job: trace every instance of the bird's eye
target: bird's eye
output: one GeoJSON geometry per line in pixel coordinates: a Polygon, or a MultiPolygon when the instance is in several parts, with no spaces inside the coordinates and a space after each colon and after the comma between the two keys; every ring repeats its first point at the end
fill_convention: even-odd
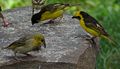
{"type": "Polygon", "coordinates": [[[80,20],[82,18],[80,16],[76,16],[75,18],[80,20]]]}
{"type": "Polygon", "coordinates": [[[79,16],[76,17],[80,20],[82,18],[79,16]]]}
{"type": "Polygon", "coordinates": [[[41,41],[44,42],[43,38],[41,41]]]}
{"type": "Polygon", "coordinates": [[[82,18],[79,16],[74,16],[71,18],[75,18],[79,20],[82,18]]]}

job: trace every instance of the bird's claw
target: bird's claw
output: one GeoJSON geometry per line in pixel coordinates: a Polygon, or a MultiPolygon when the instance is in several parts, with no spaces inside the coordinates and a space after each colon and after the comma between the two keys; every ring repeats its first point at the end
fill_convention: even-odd
{"type": "Polygon", "coordinates": [[[48,23],[55,23],[53,22],[55,21],[52,20],[48,21],[48,23]]]}
{"type": "Polygon", "coordinates": [[[7,20],[3,19],[4,25],[2,26],[7,27],[8,27],[9,23],[10,24],[7,20]]]}
{"type": "Polygon", "coordinates": [[[7,27],[8,27],[9,24],[5,24],[2,26],[7,27]]]}

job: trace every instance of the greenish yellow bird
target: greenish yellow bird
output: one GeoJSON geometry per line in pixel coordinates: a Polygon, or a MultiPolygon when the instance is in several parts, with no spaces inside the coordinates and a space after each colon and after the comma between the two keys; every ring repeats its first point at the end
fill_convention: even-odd
{"type": "Polygon", "coordinates": [[[37,34],[32,34],[26,35],[24,36],[12,43],[8,46],[3,49],[12,49],[10,50],[14,51],[15,57],[16,55],[16,53],[22,53],[20,54],[31,55],[27,53],[31,51],[36,51],[40,50],[42,45],[44,45],[44,48],[46,48],[46,46],[45,39],[43,35],[39,33],[35,33],[37,34]]]}
{"type": "Polygon", "coordinates": [[[111,42],[113,42],[108,34],[104,29],[100,23],[94,18],[87,13],[83,11],[77,11],[73,17],[71,18],[75,18],[79,20],[80,22],[81,27],[87,32],[93,36],[92,38],[99,37],[105,38],[106,39],[110,41],[111,42]]]}
{"type": "Polygon", "coordinates": [[[41,21],[48,20],[50,20],[48,19],[53,20],[63,15],[64,11],[69,7],[69,4],[66,4],[57,3],[53,4],[49,4],[41,8],[40,12],[33,15],[31,19],[32,25],[36,24],[34,23],[39,23],[41,21]]]}

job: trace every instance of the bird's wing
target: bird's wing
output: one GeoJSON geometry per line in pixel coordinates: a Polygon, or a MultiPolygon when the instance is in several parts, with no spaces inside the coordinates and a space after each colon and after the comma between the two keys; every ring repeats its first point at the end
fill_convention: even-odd
{"type": "Polygon", "coordinates": [[[60,6],[64,4],[57,3],[53,3],[55,4],[50,4],[42,7],[40,12],[38,13],[42,14],[46,12],[47,11],[51,13],[55,12],[58,8],[60,6]]]}
{"type": "Polygon", "coordinates": [[[47,5],[43,7],[42,7],[40,12],[46,12],[47,11],[52,12],[57,9],[58,4],[51,4],[47,5]]]}
{"type": "Polygon", "coordinates": [[[96,20],[92,18],[88,18],[88,22],[87,20],[85,24],[88,28],[90,28],[96,31],[101,35],[101,34],[107,36],[108,36],[107,32],[106,32],[102,26],[102,25],[99,24],[96,20]]]}
{"type": "Polygon", "coordinates": [[[16,42],[11,43],[8,47],[5,48],[12,48],[10,47],[15,48],[17,46],[18,47],[23,46],[27,43],[25,43],[27,39],[28,41],[28,38],[24,36],[25,37],[19,38],[21,39],[14,41],[16,42]]]}

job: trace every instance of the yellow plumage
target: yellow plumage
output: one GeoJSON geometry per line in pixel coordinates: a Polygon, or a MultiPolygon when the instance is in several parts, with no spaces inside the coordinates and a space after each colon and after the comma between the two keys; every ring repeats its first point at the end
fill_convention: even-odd
{"type": "Polygon", "coordinates": [[[41,17],[43,18],[39,19],[42,21],[50,19],[56,19],[56,18],[61,16],[64,12],[63,10],[56,10],[55,12],[51,13],[52,12],[47,12],[43,13],[41,17]]]}
{"type": "Polygon", "coordinates": [[[113,42],[106,31],[104,29],[102,26],[102,25],[99,24],[96,19],[95,19],[87,13],[83,11],[77,11],[73,17],[71,18],[75,18],[79,20],[80,22],[80,24],[83,29],[94,37],[101,37],[106,39],[113,43],[113,42]]]}
{"type": "Polygon", "coordinates": [[[85,31],[94,36],[99,36],[99,32],[98,34],[96,31],[85,26],[85,22],[84,22],[83,18],[81,18],[80,23],[81,26],[84,30],[85,28],[85,31]]]}
{"type": "Polygon", "coordinates": [[[41,8],[40,12],[33,15],[31,19],[32,23],[32,25],[36,23],[39,23],[40,21],[49,20],[53,20],[61,16],[63,16],[64,11],[67,10],[70,5],[68,4],[54,3],[56,4],[49,4],[41,8]]]}

